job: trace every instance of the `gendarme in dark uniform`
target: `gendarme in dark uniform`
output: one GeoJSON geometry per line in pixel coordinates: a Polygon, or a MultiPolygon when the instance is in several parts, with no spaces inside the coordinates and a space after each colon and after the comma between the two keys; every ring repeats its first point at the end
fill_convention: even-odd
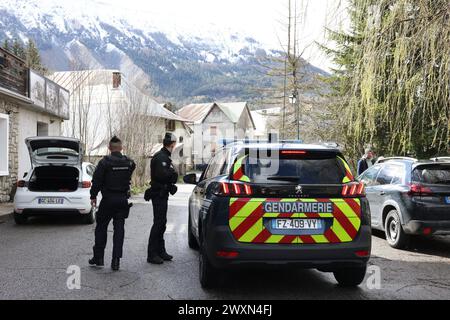
{"type": "Polygon", "coordinates": [[[104,266],[104,252],[107,241],[107,231],[110,221],[113,220],[114,231],[113,238],[113,250],[111,268],[116,271],[120,269],[120,258],[122,258],[122,250],[124,239],[124,228],[125,220],[128,216],[130,208],[128,201],[130,190],[131,176],[136,167],[134,161],[121,154],[122,148],[122,143],[117,137],[113,137],[109,143],[110,155],[103,158],[98,164],[93,177],[91,191],[91,202],[95,206],[98,193],[102,192],[102,199],[96,217],[95,244],[93,248],[94,256],[89,262],[90,265],[104,266]]]}
{"type": "Polygon", "coordinates": [[[168,202],[169,193],[173,195],[177,190],[175,184],[178,179],[178,175],[172,163],[171,154],[176,144],[176,137],[170,133],[166,133],[163,142],[164,147],[153,156],[151,163],[151,186],[145,200],[151,198],[153,207],[154,220],[149,239],[148,250],[148,257],[147,262],[155,264],[160,264],[164,261],[170,261],[173,257],[167,253],[165,246],[164,233],[166,229],[168,202]]]}

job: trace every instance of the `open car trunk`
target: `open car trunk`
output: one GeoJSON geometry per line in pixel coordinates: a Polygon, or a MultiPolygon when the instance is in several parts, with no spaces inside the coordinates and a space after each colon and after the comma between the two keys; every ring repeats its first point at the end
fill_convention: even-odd
{"type": "Polygon", "coordinates": [[[41,167],[36,167],[30,180],[29,185],[29,190],[32,191],[59,192],[71,192],[77,190],[79,182],[79,177],[80,173],[78,168],[74,167],[66,166],[43,166],[41,167]]]}

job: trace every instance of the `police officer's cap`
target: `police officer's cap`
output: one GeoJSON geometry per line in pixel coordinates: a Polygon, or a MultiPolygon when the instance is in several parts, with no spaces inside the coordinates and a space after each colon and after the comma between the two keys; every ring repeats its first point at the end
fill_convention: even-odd
{"type": "Polygon", "coordinates": [[[164,145],[168,145],[172,144],[172,143],[177,141],[177,139],[175,135],[173,133],[167,132],[165,135],[164,140],[163,138],[163,143],[164,145]]]}

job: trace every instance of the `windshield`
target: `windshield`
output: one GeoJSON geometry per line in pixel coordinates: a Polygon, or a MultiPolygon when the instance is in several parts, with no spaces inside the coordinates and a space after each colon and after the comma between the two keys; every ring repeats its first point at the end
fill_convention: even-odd
{"type": "Polygon", "coordinates": [[[429,165],[427,166],[421,166],[417,168],[413,171],[413,181],[419,182],[427,184],[450,184],[450,165],[429,165]]]}
{"type": "Polygon", "coordinates": [[[252,182],[257,183],[296,184],[341,184],[346,174],[345,168],[341,161],[337,158],[336,154],[316,154],[312,152],[302,155],[286,155],[280,154],[279,161],[273,161],[269,162],[267,157],[248,157],[244,169],[245,173],[252,182]]]}

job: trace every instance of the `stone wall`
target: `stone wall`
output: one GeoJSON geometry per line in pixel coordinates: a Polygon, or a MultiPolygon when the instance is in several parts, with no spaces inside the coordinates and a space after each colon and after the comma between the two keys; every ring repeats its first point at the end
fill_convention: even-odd
{"type": "Polygon", "coordinates": [[[13,193],[15,192],[15,185],[17,180],[18,168],[18,114],[19,106],[16,104],[8,101],[4,99],[5,98],[0,94],[0,113],[9,114],[9,176],[0,176],[0,202],[6,202],[12,200],[13,193]]]}

